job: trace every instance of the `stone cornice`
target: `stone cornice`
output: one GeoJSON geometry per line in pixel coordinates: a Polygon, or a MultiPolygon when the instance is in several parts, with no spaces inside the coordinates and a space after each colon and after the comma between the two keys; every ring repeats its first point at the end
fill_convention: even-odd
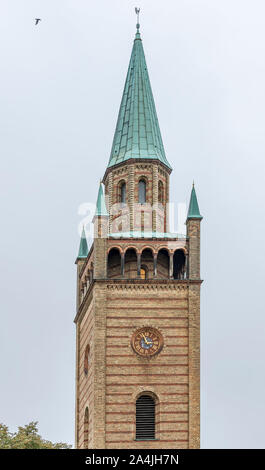
{"type": "Polygon", "coordinates": [[[124,290],[161,290],[165,289],[176,290],[184,290],[189,288],[189,285],[200,285],[204,281],[200,279],[196,280],[185,280],[163,279],[152,279],[148,280],[138,279],[93,279],[85,296],[82,302],[79,307],[76,315],[73,321],[76,323],[81,320],[89,305],[92,300],[93,294],[93,287],[95,283],[103,284],[107,285],[107,289],[124,290]]]}
{"type": "Polygon", "coordinates": [[[94,279],[89,286],[84,298],[78,308],[76,315],[74,319],[74,323],[76,323],[81,320],[82,320],[83,316],[86,311],[87,308],[91,302],[93,298],[93,292],[92,288],[94,284],[94,279]]]}
{"type": "Polygon", "coordinates": [[[187,280],[165,279],[96,279],[95,282],[108,284],[107,288],[112,289],[110,288],[131,289],[155,289],[159,288],[163,289],[167,288],[176,289],[184,289],[188,288],[192,284],[200,284],[204,281],[199,279],[197,280],[187,280]]]}
{"type": "Polygon", "coordinates": [[[103,180],[102,180],[104,184],[107,177],[109,173],[118,168],[127,165],[140,163],[141,164],[152,164],[161,165],[165,171],[169,174],[173,171],[169,168],[163,163],[160,160],[156,159],[131,158],[122,162],[107,168],[104,175],[103,180]]]}

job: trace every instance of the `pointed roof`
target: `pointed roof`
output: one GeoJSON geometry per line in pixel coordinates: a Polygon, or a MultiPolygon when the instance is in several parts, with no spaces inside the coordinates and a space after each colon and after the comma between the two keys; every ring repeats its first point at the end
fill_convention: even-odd
{"type": "Polygon", "coordinates": [[[166,158],[157,116],[143,48],[142,42],[139,31],[140,24],[137,24],[137,30],[134,42],[122,98],[108,166],[108,168],[132,158],[152,159],[156,159],[162,162],[170,169],[172,169],[166,158]]]}
{"type": "Polygon", "coordinates": [[[103,189],[103,185],[101,181],[100,183],[97,201],[96,205],[96,209],[95,216],[107,216],[109,215],[106,207],[105,199],[103,189]]]}
{"type": "Polygon", "coordinates": [[[86,258],[88,254],[88,247],[84,226],[83,227],[82,233],[80,241],[78,256],[77,259],[79,259],[86,258]]]}
{"type": "Polygon", "coordinates": [[[200,215],[199,207],[195,190],[194,183],[193,183],[190,200],[187,218],[188,219],[195,218],[200,219],[204,218],[200,215]]]}

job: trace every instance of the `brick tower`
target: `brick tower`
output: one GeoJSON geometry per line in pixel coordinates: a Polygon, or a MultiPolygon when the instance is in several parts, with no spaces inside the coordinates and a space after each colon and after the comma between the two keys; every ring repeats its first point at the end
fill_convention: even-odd
{"type": "Polygon", "coordinates": [[[200,448],[200,225],[201,219],[194,184],[192,188],[187,219],[187,235],[170,233],[167,206],[169,199],[169,183],[171,168],[166,157],[161,136],[139,29],[138,24],[121,103],[109,162],[99,189],[94,224],[94,241],[89,251],[83,230],[77,261],[76,368],[76,448],[128,448],[133,449],[200,448]]]}

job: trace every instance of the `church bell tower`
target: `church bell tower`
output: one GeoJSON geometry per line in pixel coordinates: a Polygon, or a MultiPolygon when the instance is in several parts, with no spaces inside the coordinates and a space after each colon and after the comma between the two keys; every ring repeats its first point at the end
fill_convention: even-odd
{"type": "Polygon", "coordinates": [[[94,223],[94,241],[89,250],[84,230],[82,234],[77,261],[76,363],[76,448],[96,449],[179,449],[200,448],[200,284],[200,226],[201,218],[196,193],[193,184],[187,218],[187,234],[170,233],[168,212],[170,175],[172,170],[165,154],[148,73],[138,22],[108,165],[99,188],[94,223]]]}

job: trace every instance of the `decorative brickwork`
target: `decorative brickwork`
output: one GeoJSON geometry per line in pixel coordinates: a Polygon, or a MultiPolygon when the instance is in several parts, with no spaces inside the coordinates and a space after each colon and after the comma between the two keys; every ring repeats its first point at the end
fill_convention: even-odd
{"type": "Polygon", "coordinates": [[[138,24],[137,31],[113,143],[110,160],[103,179],[105,187],[106,206],[101,183],[94,222],[94,241],[88,254],[86,240],[82,242],[77,262],[76,365],[76,424],[75,431],[77,448],[104,449],[183,449],[200,447],[200,284],[200,226],[201,218],[196,194],[193,186],[187,221],[187,237],[169,233],[168,203],[171,168],[165,156],[140,37],[138,24]],[[138,411],[136,432],[136,401],[138,407],[149,406],[152,429],[138,431],[144,422],[138,411]],[[136,439],[145,435],[149,440],[136,439]]]}
{"type": "MultiPolygon", "coordinates": [[[[78,307],[76,319],[77,330],[76,419],[76,447],[83,448],[86,444],[90,448],[133,448],[137,449],[190,448],[199,448],[200,444],[200,238],[200,219],[188,219],[187,224],[187,239],[160,240],[156,239],[127,239],[95,238],[87,260],[78,261],[78,307]],[[142,393],[156,396],[155,430],[156,440],[144,441],[135,441],[136,411],[136,398],[142,393]],[[163,347],[157,355],[147,357],[137,354],[131,345],[134,333],[143,327],[158,330],[163,339],[163,347]],[[172,279],[173,253],[182,249],[188,263],[186,280],[172,279]],[[144,265],[147,270],[146,280],[139,277],[139,265],[144,265]],[[89,344],[89,364],[86,372],[84,365],[85,354],[89,344]],[[85,422],[87,412],[90,422],[85,422]]],[[[104,221],[96,220],[95,226],[98,231],[104,221]]]]}
{"type": "Polygon", "coordinates": [[[129,163],[108,169],[104,179],[109,210],[110,216],[110,233],[116,233],[121,231],[128,232],[131,230],[137,230],[141,231],[143,225],[141,221],[144,216],[144,231],[151,231],[164,232],[168,226],[167,217],[166,206],[169,201],[169,190],[168,190],[170,170],[161,163],[156,162],[146,164],[142,163],[129,163]],[[146,204],[143,205],[138,203],[138,184],[140,179],[146,180],[146,204]],[[120,204],[119,195],[120,182],[126,183],[126,207],[120,204]],[[164,190],[164,199],[162,203],[158,200],[159,182],[162,183],[164,190]]]}
{"type": "Polygon", "coordinates": [[[90,413],[89,448],[199,448],[199,299],[200,281],[166,281],[162,285],[160,280],[112,280],[94,281],[90,295],[83,303],[76,319],[82,333],[79,338],[79,383],[77,389],[77,400],[79,407],[77,418],[79,422],[77,443],[78,447],[83,448],[83,427],[85,410],[88,405],[90,413]],[[135,442],[135,397],[142,392],[154,393],[158,397],[157,416],[156,441],[135,442]],[[162,351],[156,356],[148,358],[138,356],[132,348],[131,339],[135,331],[143,326],[156,328],[162,333],[164,342],[162,351]],[[85,349],[89,342],[91,353],[90,371],[86,377],[83,366],[85,349]]]}

